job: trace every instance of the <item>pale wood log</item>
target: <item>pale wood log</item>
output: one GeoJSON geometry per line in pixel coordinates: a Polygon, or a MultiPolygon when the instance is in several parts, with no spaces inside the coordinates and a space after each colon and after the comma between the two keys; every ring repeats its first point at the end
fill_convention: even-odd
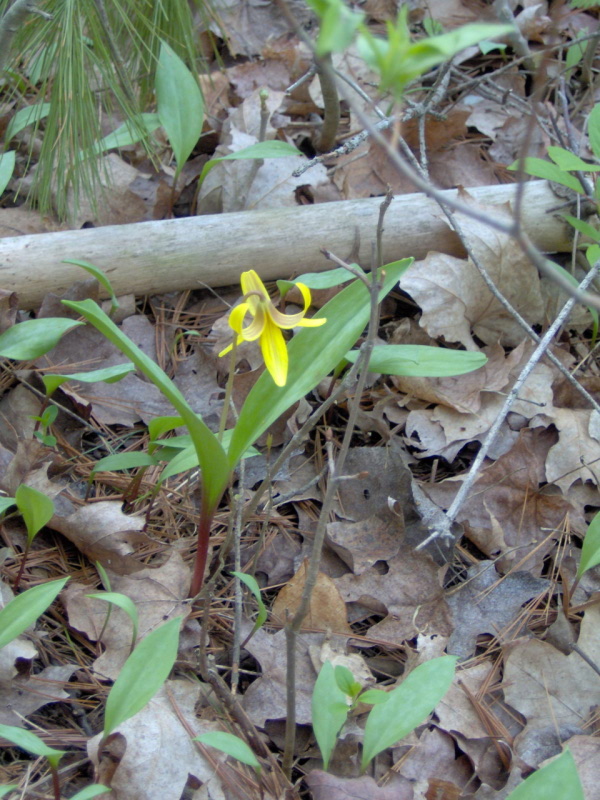
{"type": "MultiPolygon", "coordinates": [[[[318,249],[323,245],[343,259],[350,254],[358,232],[360,239],[360,262],[369,267],[381,198],[373,198],[296,207],[139,223],[0,239],[0,288],[18,293],[21,308],[36,307],[48,291],[62,292],[85,275],[79,268],[61,262],[66,258],[85,260],[104,270],[118,295],[130,293],[141,295],[201,287],[202,283],[215,287],[236,284],[242,270],[255,269],[264,279],[285,278],[305,272],[332,268],[318,249]]],[[[393,200],[385,218],[384,264],[410,255],[420,259],[432,250],[463,256],[458,238],[448,227],[437,204],[422,194],[401,195],[393,200]]],[[[544,180],[527,183],[523,208],[523,227],[536,245],[545,252],[569,251],[571,247],[571,228],[555,213],[547,213],[561,203],[544,180]]],[[[470,194],[484,203],[505,203],[514,197],[515,184],[471,188],[470,194]]],[[[447,195],[456,196],[456,190],[448,190],[447,195]]]]}

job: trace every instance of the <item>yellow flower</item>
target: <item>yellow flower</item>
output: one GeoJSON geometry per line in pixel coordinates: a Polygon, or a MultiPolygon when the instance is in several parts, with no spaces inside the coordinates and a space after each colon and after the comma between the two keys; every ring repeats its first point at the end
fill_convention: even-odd
{"type": "MultiPolygon", "coordinates": [[[[327,319],[304,319],[311,302],[311,296],[308,287],[301,283],[296,284],[304,299],[304,311],[294,314],[284,314],[277,310],[272,302],[262,281],[253,269],[241,274],[241,285],[244,296],[244,301],[232,309],[229,318],[229,325],[237,334],[237,345],[244,341],[254,341],[260,338],[260,344],[265,364],[276,385],[285,386],[288,369],[288,355],[285,340],[280,329],[288,330],[298,326],[307,327],[318,327],[325,323],[327,319]],[[248,313],[254,318],[247,327],[243,327],[245,317],[248,313]]],[[[220,357],[231,351],[233,344],[219,353],[220,357]]]]}

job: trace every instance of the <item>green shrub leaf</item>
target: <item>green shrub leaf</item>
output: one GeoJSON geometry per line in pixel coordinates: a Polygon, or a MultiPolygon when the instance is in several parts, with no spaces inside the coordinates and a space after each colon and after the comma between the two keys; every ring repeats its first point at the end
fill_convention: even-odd
{"type": "Polygon", "coordinates": [[[346,694],[340,689],[336,680],[334,666],[327,660],[320,669],[314,688],[312,698],[312,717],[313,731],[323,758],[323,769],[326,771],[340,731],[346,721],[349,710],[346,694]]]}
{"type": "Polygon", "coordinates": [[[508,796],[507,800],[541,800],[545,798],[551,798],[551,800],[584,800],[584,795],[577,768],[570,750],[566,748],[564,752],[552,761],[533,773],[508,796]]]}

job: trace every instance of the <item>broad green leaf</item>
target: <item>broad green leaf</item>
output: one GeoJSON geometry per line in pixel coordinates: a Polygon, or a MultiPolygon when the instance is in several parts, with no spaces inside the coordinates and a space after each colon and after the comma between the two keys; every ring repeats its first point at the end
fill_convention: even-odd
{"type": "Polygon", "coordinates": [[[0,786],[0,798],[3,797],[12,791],[16,791],[18,789],[18,785],[16,784],[9,784],[11,785],[0,786]]]}
{"type": "Polygon", "coordinates": [[[355,33],[364,18],[364,13],[352,11],[342,0],[328,0],[324,3],[320,2],[315,3],[307,0],[320,17],[319,34],[317,40],[316,50],[318,57],[330,53],[342,52],[351,44],[355,33]]]}
{"type": "Polygon", "coordinates": [[[15,498],[11,497],[7,497],[1,496],[0,499],[0,514],[3,514],[7,509],[15,504],[15,498]]]}
{"type": "Polygon", "coordinates": [[[323,761],[323,769],[326,771],[340,731],[346,721],[349,709],[346,700],[346,695],[339,687],[336,680],[334,668],[330,661],[326,661],[321,668],[314,687],[312,698],[312,719],[313,731],[319,747],[323,761]]]}
{"type": "Polygon", "coordinates": [[[139,627],[139,618],[137,608],[134,602],[127,596],[121,593],[106,591],[87,594],[86,596],[92,598],[104,601],[116,606],[125,612],[129,617],[132,623],[133,628],[132,635],[132,650],[137,639],[139,627]]]}
{"type": "MultiPolygon", "coordinates": [[[[539,158],[531,157],[524,158],[523,168],[526,173],[533,176],[558,183],[572,189],[580,194],[585,194],[580,182],[577,178],[564,171],[554,164],[539,158]]],[[[516,161],[507,168],[510,170],[517,170],[520,162],[516,161]]]]}
{"type": "MultiPolygon", "coordinates": [[[[483,353],[445,349],[420,345],[375,345],[369,364],[369,371],[386,374],[421,377],[444,377],[458,375],[470,372],[480,368],[487,362],[487,358],[483,353]]],[[[351,351],[344,356],[349,362],[354,363],[358,357],[359,351],[351,351]]]]}
{"type": "Polygon", "coordinates": [[[137,119],[138,124],[137,127],[129,120],[124,123],[112,132],[102,139],[92,148],[85,153],[80,154],[83,158],[92,155],[99,155],[111,149],[128,147],[137,143],[144,137],[144,133],[149,134],[153,133],[162,124],[157,113],[141,113],[137,119]]]}
{"type": "Polygon", "coordinates": [[[567,48],[565,63],[568,71],[578,65],[582,59],[585,52],[585,45],[582,43],[576,41],[567,48]]]}
{"type": "Polygon", "coordinates": [[[595,244],[588,247],[586,253],[586,257],[591,267],[595,265],[600,259],[600,245],[595,244]]]}
{"type": "Polygon", "coordinates": [[[158,462],[158,458],[145,452],[129,452],[106,456],[96,462],[92,471],[92,475],[102,471],[119,471],[123,470],[156,465],[158,462]]]}
{"type": "Polygon", "coordinates": [[[15,501],[18,509],[22,516],[26,526],[29,540],[31,541],[35,536],[50,520],[55,513],[55,509],[53,501],[43,493],[22,483],[17,489],[15,495],[15,501]]]}
{"type": "Polygon", "coordinates": [[[71,797],[71,800],[91,800],[99,795],[112,791],[110,788],[100,784],[93,784],[81,790],[71,797]]]}
{"type": "Polygon", "coordinates": [[[231,573],[246,585],[253,595],[257,603],[258,609],[258,614],[252,630],[252,634],[261,628],[267,618],[267,610],[262,599],[260,588],[255,578],[248,574],[238,571],[234,571],[231,573]]]}
{"type": "Polygon", "coordinates": [[[8,151],[0,155],[0,196],[4,192],[13,174],[15,165],[15,159],[16,155],[15,151],[8,151]]]}
{"type": "Polygon", "coordinates": [[[563,753],[547,764],[533,773],[508,796],[507,800],[563,800],[584,800],[584,794],[576,765],[570,750],[566,748],[563,753]]]}
{"type": "Polygon", "coordinates": [[[302,156],[302,152],[289,143],[281,141],[268,140],[254,144],[242,149],[222,157],[212,159],[205,164],[199,176],[199,184],[200,186],[209,172],[219,163],[226,160],[280,158],[294,156],[302,156]]]}
{"type": "Polygon", "coordinates": [[[181,427],[185,424],[182,418],[178,416],[160,416],[152,419],[148,424],[148,430],[150,438],[153,440],[157,439],[166,433],[178,427],[181,427]]]}
{"type": "Polygon", "coordinates": [[[52,603],[66,584],[70,577],[45,583],[27,590],[18,595],[6,604],[0,611],[0,648],[5,646],[20,635],[41,616],[52,603]]]}
{"type": "Polygon", "coordinates": [[[71,329],[82,324],[81,322],[65,318],[42,318],[27,321],[14,325],[0,335],[0,356],[17,360],[26,360],[35,359],[53,349],[65,333],[71,329]]]}
{"type": "Polygon", "coordinates": [[[104,727],[105,738],[120,725],[144,708],[159,690],[169,676],[177,655],[181,617],[177,617],[167,622],[146,636],[136,647],[123,666],[119,675],[109,693],[106,704],[104,727]]]}
{"type": "MultiPolygon", "coordinates": [[[[339,268],[318,273],[305,273],[292,281],[284,280],[278,280],[277,285],[279,292],[283,297],[294,286],[298,283],[302,283],[311,289],[321,289],[330,288],[347,283],[355,279],[354,275],[344,268],[339,268]]],[[[355,268],[364,271],[356,264],[350,264],[355,268]]]]}
{"type": "Polygon", "coordinates": [[[100,382],[111,383],[117,382],[135,370],[135,365],[131,363],[126,363],[87,372],[64,374],[50,374],[42,375],[42,380],[45,386],[46,393],[49,397],[59,386],[68,381],[74,381],[86,383],[100,382]]]}
{"type": "Polygon", "coordinates": [[[8,142],[18,133],[31,124],[41,120],[47,116],[50,110],[50,103],[40,103],[20,109],[12,118],[6,130],[5,137],[5,141],[8,142]]]}
{"type": "Polygon", "coordinates": [[[548,154],[558,167],[563,170],[568,171],[593,172],[600,171],[600,165],[596,165],[590,164],[564,148],[553,146],[548,146],[548,154]]]}
{"type": "Polygon", "coordinates": [[[592,520],[587,529],[583,543],[580,561],[577,573],[578,580],[588,570],[600,563],[600,512],[598,512],[592,520]]]}
{"type": "Polygon", "coordinates": [[[171,144],[177,165],[176,175],[180,173],[201,135],[204,117],[204,103],[198,83],[185,64],[167,43],[163,40],[156,71],[155,82],[158,116],[171,144]]]}
{"type": "Polygon", "coordinates": [[[230,733],[222,731],[213,731],[194,737],[194,741],[213,747],[235,758],[239,761],[253,767],[257,770],[261,769],[260,763],[249,746],[240,738],[230,733]]]}
{"type": "Polygon", "coordinates": [[[230,468],[225,451],[215,436],[196,413],[191,408],[180,391],[160,367],[128,338],[92,300],[78,301],[62,301],[64,305],[80,313],[129,358],[143,374],[145,374],[172,404],[184,421],[191,435],[202,472],[203,488],[202,502],[213,508],[218,502],[229,480],[230,468]]]}
{"type": "Polygon", "coordinates": [[[34,755],[47,758],[52,765],[56,766],[66,751],[59,750],[52,748],[47,745],[36,735],[30,731],[25,729],[7,725],[0,724],[0,737],[5,739],[24,750],[34,755]]]}
{"type": "Polygon", "coordinates": [[[99,268],[89,262],[77,259],[65,259],[62,263],[69,263],[80,267],[86,271],[95,278],[106,291],[109,294],[111,302],[111,309],[110,313],[113,314],[119,306],[119,304],[110,281],[104,272],[99,268]]]}
{"type": "MultiPolygon", "coordinates": [[[[166,480],[174,476],[190,470],[196,469],[200,466],[198,456],[192,443],[188,444],[183,447],[180,445],[185,441],[185,437],[176,437],[175,440],[164,440],[164,447],[157,453],[157,457],[163,460],[168,460],[169,463],[165,467],[161,473],[158,483],[161,484],[166,480]],[[172,455],[167,455],[169,448],[180,451],[172,455]],[[171,445],[172,441],[175,441],[175,445],[171,445]],[[176,442],[177,438],[181,442],[176,442]]],[[[242,459],[246,459],[261,454],[255,447],[251,446],[242,454],[242,459]]],[[[227,449],[234,430],[228,430],[223,433],[222,443],[223,447],[227,449]]]]}
{"type": "Polygon", "coordinates": [[[462,50],[481,41],[504,35],[513,31],[514,27],[510,25],[479,23],[468,24],[451,31],[410,43],[406,26],[406,13],[400,10],[396,26],[388,24],[388,39],[384,40],[376,38],[363,26],[357,40],[358,51],[370,67],[381,74],[381,90],[391,89],[398,95],[407,83],[432,68],[448,60],[462,50]]]}
{"type": "MultiPolygon", "coordinates": [[[[247,397],[234,430],[228,452],[229,463],[234,467],[246,451],[281,414],[309,392],[338,365],[350,348],[355,344],[368,322],[370,311],[369,291],[361,281],[356,280],[340,292],[315,315],[328,319],[325,324],[316,328],[303,328],[288,345],[289,367],[287,382],[284,387],[277,387],[267,371],[261,376],[247,397]]],[[[380,301],[394,288],[400,277],[413,262],[412,257],[386,265],[383,269],[385,276],[384,285],[380,295],[380,301]]]]}
{"type": "Polygon", "coordinates": [[[495,42],[487,40],[482,40],[484,41],[479,42],[479,47],[482,54],[486,55],[490,52],[497,50],[501,52],[505,51],[507,47],[506,43],[495,42]]]}
{"type": "Polygon", "coordinates": [[[362,772],[374,757],[406,736],[427,718],[449,689],[454,676],[456,660],[456,656],[443,656],[428,661],[415,668],[398,687],[389,692],[387,702],[374,706],[369,714],[365,728],[361,768],[362,772]]]}
{"type": "Polygon", "coordinates": [[[593,107],[588,119],[588,134],[591,148],[596,158],[600,160],[600,102],[593,107]]]}
{"type": "Polygon", "coordinates": [[[578,231],[582,234],[596,241],[600,241],[600,231],[596,229],[588,222],[567,214],[562,214],[563,217],[578,231]]]}

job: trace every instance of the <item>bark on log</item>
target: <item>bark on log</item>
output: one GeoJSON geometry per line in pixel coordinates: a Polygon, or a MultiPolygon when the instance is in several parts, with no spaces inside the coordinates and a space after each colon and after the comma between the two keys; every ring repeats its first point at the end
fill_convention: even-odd
{"type": "MultiPolygon", "coordinates": [[[[85,274],[77,267],[62,263],[65,258],[86,260],[105,271],[118,295],[130,293],[140,295],[200,287],[201,283],[215,287],[236,284],[242,270],[255,269],[263,279],[286,278],[305,272],[333,268],[318,250],[323,245],[343,259],[351,252],[358,231],[361,264],[369,266],[381,199],[374,198],[306,206],[205,216],[6,238],[0,240],[0,288],[18,293],[21,308],[36,307],[48,291],[62,292],[85,274]]],[[[464,256],[458,237],[449,229],[436,203],[422,194],[401,195],[393,200],[385,218],[384,264],[410,255],[420,259],[432,250],[464,256]]],[[[571,247],[571,227],[550,210],[561,203],[545,181],[526,183],[522,225],[534,243],[545,252],[569,251],[571,247]]],[[[515,184],[469,188],[470,195],[487,204],[505,203],[514,197],[515,184]]],[[[456,196],[456,190],[447,190],[447,195],[456,196]]]]}

